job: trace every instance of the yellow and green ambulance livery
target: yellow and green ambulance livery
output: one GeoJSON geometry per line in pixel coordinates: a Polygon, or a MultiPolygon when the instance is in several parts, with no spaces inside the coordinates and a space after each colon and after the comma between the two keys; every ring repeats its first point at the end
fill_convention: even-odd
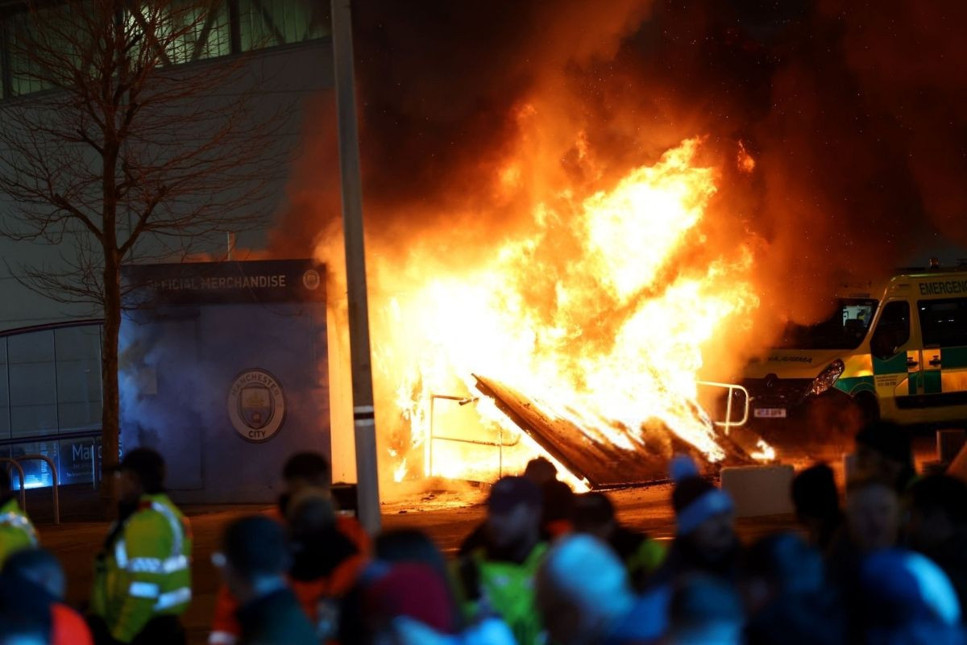
{"type": "Polygon", "coordinates": [[[814,326],[789,326],[777,347],[748,366],[743,383],[750,393],[752,418],[760,422],[796,416],[817,396],[849,396],[868,418],[884,417],[902,423],[929,424],[967,421],[967,270],[949,271],[932,270],[918,273],[912,272],[894,276],[882,291],[854,292],[838,298],[833,316],[814,326]]]}

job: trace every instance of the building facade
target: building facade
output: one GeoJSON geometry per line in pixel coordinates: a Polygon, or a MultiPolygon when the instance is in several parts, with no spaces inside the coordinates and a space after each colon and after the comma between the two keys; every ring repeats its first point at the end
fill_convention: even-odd
{"type": "MultiPolygon", "coordinates": [[[[24,267],[45,268],[58,272],[69,266],[82,241],[76,236],[66,235],[59,245],[0,237],[0,390],[0,458],[38,453],[54,459],[62,483],[81,483],[96,480],[100,424],[100,311],[96,305],[67,297],[53,300],[25,283],[24,267]]],[[[278,146],[290,161],[297,158],[306,137],[327,124],[317,123],[305,112],[311,100],[324,96],[333,86],[327,0],[226,0],[165,50],[166,63],[190,72],[200,66],[229,65],[237,67],[256,92],[246,91],[245,100],[253,102],[255,114],[284,115],[285,123],[277,129],[278,146]]],[[[39,81],[28,58],[17,54],[16,39],[32,27],[30,10],[21,3],[0,1],[0,129],[4,108],[30,108],[33,98],[59,89],[39,81]]],[[[187,252],[218,258],[226,255],[226,237],[231,231],[197,237],[176,251],[147,236],[126,262],[180,261],[187,252]]],[[[261,208],[265,220],[231,238],[238,249],[263,249],[276,212],[284,207],[287,167],[271,178],[261,208]]],[[[27,486],[46,485],[53,475],[43,461],[24,462],[27,486]]],[[[0,195],[0,222],[11,223],[18,217],[19,206],[0,195]]],[[[45,11],[77,11],[78,3],[53,6],[45,11]]],[[[137,11],[119,17],[137,27],[137,11]]],[[[134,226],[121,220],[119,227],[134,226]]]]}

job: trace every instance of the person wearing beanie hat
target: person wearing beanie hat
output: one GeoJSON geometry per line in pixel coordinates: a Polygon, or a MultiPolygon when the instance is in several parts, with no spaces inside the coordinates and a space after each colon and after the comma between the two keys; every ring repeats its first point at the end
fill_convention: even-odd
{"type": "Polygon", "coordinates": [[[589,535],[575,534],[564,537],[553,546],[539,569],[536,580],[536,603],[546,626],[549,641],[559,645],[589,645],[607,642],[619,629],[623,640],[653,639],[662,633],[655,620],[628,620],[632,611],[638,609],[624,565],[607,544],[589,535]],[[626,630],[628,622],[638,629],[635,634],[626,630]]]}
{"type": "Polygon", "coordinates": [[[672,460],[670,474],[675,484],[672,495],[672,503],[676,517],[676,535],[665,562],[649,582],[649,586],[673,582],[685,574],[699,573],[722,577],[730,581],[734,580],[740,554],[740,544],[734,530],[734,506],[730,495],[700,476],[695,462],[687,456],[679,455],[672,460]]]}
{"type": "Polygon", "coordinates": [[[898,643],[929,643],[933,645],[963,645],[965,639],[961,627],[961,609],[955,590],[944,572],[934,563],[923,555],[902,549],[888,549],[869,555],[862,564],[859,577],[860,625],[863,641],[874,645],[898,643]]]}
{"type": "Polygon", "coordinates": [[[363,591],[363,614],[369,626],[370,642],[377,642],[380,634],[387,631],[396,617],[407,616],[422,623],[440,633],[453,634],[457,631],[452,597],[445,581],[429,565],[413,562],[403,562],[390,565],[385,573],[366,585],[363,591]]]}
{"type": "Polygon", "coordinates": [[[504,619],[520,645],[536,645],[542,642],[543,627],[534,607],[534,577],[548,547],[541,541],[542,493],[536,483],[524,477],[503,477],[493,485],[487,502],[486,535],[485,544],[460,557],[456,563],[457,592],[461,598],[465,617],[470,622],[494,614],[504,619]]]}

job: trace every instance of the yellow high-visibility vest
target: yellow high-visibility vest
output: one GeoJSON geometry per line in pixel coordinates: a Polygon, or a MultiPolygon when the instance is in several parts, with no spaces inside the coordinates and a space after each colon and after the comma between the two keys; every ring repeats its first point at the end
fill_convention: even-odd
{"type": "Polygon", "coordinates": [[[113,542],[97,558],[91,602],[91,611],[104,619],[113,637],[121,642],[130,642],[153,617],[161,615],[181,615],[191,602],[191,574],[190,563],[192,540],[189,522],[165,494],[142,495],[138,509],[124,521],[113,542]]]}

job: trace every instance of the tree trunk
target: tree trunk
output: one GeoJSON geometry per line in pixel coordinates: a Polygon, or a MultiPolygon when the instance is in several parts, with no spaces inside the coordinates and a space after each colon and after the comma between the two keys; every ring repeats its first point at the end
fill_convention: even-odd
{"type": "Polygon", "coordinates": [[[105,504],[106,513],[113,514],[116,507],[116,494],[113,475],[104,476],[105,470],[118,464],[120,444],[119,440],[120,422],[118,368],[119,334],[121,315],[120,261],[114,254],[106,253],[104,272],[104,322],[102,356],[102,431],[101,438],[102,460],[102,476],[100,492],[105,504]]]}

